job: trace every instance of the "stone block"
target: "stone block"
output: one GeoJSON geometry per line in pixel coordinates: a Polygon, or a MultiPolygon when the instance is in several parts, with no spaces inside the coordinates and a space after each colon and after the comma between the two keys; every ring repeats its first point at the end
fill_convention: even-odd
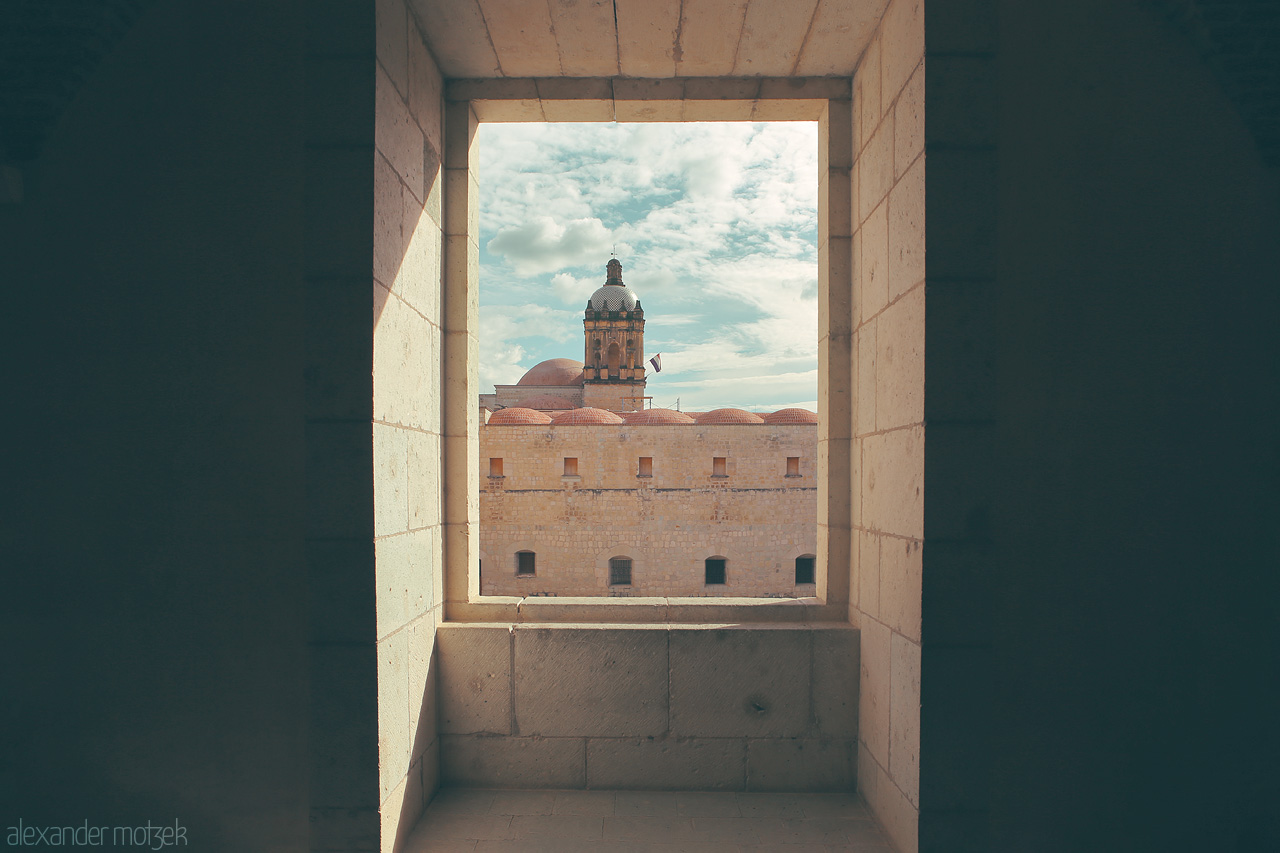
{"type": "Polygon", "coordinates": [[[854,86],[859,99],[859,123],[855,140],[855,148],[860,151],[865,147],[879,125],[884,111],[881,104],[881,39],[877,35],[867,46],[854,73],[854,86]]]}
{"type": "MultiPolygon", "coordinates": [[[[828,170],[838,170],[846,173],[852,168],[855,154],[855,141],[852,134],[852,105],[851,94],[846,94],[841,97],[829,100],[824,111],[824,120],[820,122],[820,142],[825,138],[825,156],[822,150],[819,154],[820,168],[828,170]]],[[[842,81],[842,85],[848,85],[842,81]]]]}
{"type": "Polygon", "coordinates": [[[556,3],[551,5],[552,21],[555,28],[556,38],[561,50],[561,73],[567,77],[613,76],[619,74],[619,66],[613,4],[605,3],[567,5],[556,3]]]}
{"type": "Polygon", "coordinates": [[[686,101],[714,101],[753,102],[759,97],[760,81],[752,78],[727,78],[702,77],[685,79],[684,84],[684,96],[686,101]]]}
{"type": "Polygon", "coordinates": [[[439,728],[443,734],[511,734],[511,665],[512,643],[510,626],[502,624],[467,624],[445,623],[439,627],[436,640],[439,664],[439,728]]]}
{"type": "Polygon", "coordinates": [[[670,635],[670,731],[677,736],[728,737],[796,737],[808,730],[811,644],[808,630],[783,628],[725,629],[672,628],[670,635]]]}
{"type": "Polygon", "coordinates": [[[445,497],[444,518],[446,523],[475,523],[478,519],[478,482],[478,460],[474,441],[458,437],[446,437],[444,450],[445,470],[444,493],[445,497]]]}
{"type": "Polygon", "coordinates": [[[858,727],[859,739],[879,764],[887,766],[889,757],[891,632],[885,625],[871,618],[863,618],[860,622],[860,676],[858,727]]]}
{"type": "Polygon", "coordinates": [[[306,152],[305,272],[311,278],[368,278],[373,261],[374,231],[369,225],[374,215],[374,173],[371,167],[375,154],[373,147],[309,148],[306,152]]]}
{"type": "Polygon", "coordinates": [[[848,739],[765,739],[747,741],[747,791],[838,791],[853,790],[856,785],[855,741],[848,739]]]}
{"type": "Polygon", "coordinates": [[[856,739],[858,726],[858,700],[860,673],[858,630],[847,625],[815,628],[812,632],[813,654],[813,730],[822,738],[856,739]]]}
{"type": "Polygon", "coordinates": [[[540,627],[516,625],[514,636],[515,660],[515,731],[522,735],[602,737],[660,735],[667,729],[668,709],[667,634],[659,627],[621,629],[609,626],[573,627],[540,627]]]}
{"type": "MultiPolygon", "coordinates": [[[[489,39],[454,39],[435,37],[427,40],[432,54],[439,59],[440,64],[459,77],[495,77],[501,72],[498,61],[489,39]]],[[[430,24],[426,34],[461,32],[485,32],[485,22],[477,3],[468,2],[460,3],[455,0],[409,0],[409,7],[419,20],[430,24]]]]}
{"type": "Polygon", "coordinates": [[[305,376],[307,418],[333,420],[369,420],[372,415],[372,375],[373,327],[368,321],[369,292],[368,276],[355,280],[313,280],[306,283],[306,363],[305,376]]]}
{"type": "Polygon", "coordinates": [[[992,506],[998,486],[995,471],[995,427],[990,423],[941,423],[930,427],[929,442],[926,446],[926,464],[930,473],[929,498],[928,538],[959,539],[980,543],[991,542],[992,506]]]}
{"type": "Polygon", "coordinates": [[[405,94],[409,91],[408,44],[408,28],[407,13],[403,0],[377,0],[375,6],[376,28],[376,49],[378,62],[400,93],[405,94]]]}
{"type": "Polygon", "coordinates": [[[382,424],[374,423],[373,428],[374,485],[374,536],[380,537],[408,530],[408,481],[407,477],[408,437],[404,430],[382,424]]]}
{"type": "Polygon", "coordinates": [[[889,299],[888,230],[888,204],[880,203],[861,226],[859,277],[859,305],[861,322],[865,323],[883,310],[889,299]]]}
{"type": "Polygon", "coordinates": [[[414,432],[408,436],[408,481],[409,523],[411,529],[438,526],[442,520],[442,501],[441,478],[442,467],[441,440],[437,434],[414,432]]]}
{"type": "Polygon", "coordinates": [[[923,422],[924,412],[925,348],[925,291],[923,286],[917,286],[885,309],[876,321],[876,429],[881,431],[923,422]]]}
{"type": "MultiPolygon", "coordinates": [[[[470,236],[446,236],[444,245],[445,285],[443,303],[446,332],[454,333],[469,333],[475,335],[478,331],[478,246],[470,236]]],[[[468,408],[474,408],[474,400],[470,400],[468,408]]]]}
{"type": "Polygon", "coordinates": [[[438,665],[436,653],[436,632],[442,608],[436,606],[412,624],[408,630],[408,681],[409,723],[412,736],[412,747],[411,758],[416,762],[425,762],[425,756],[438,736],[438,700],[439,692],[438,665]]]}
{"type": "Polygon", "coordinates": [[[859,189],[859,221],[865,221],[885,197],[893,185],[893,120],[891,112],[884,119],[865,145],[858,159],[859,189]]]}
{"type": "Polygon", "coordinates": [[[920,157],[897,183],[889,196],[888,237],[888,298],[892,301],[924,280],[926,247],[925,216],[925,159],[920,157]]]}
{"type": "Polygon", "coordinates": [[[353,57],[308,57],[306,67],[306,140],[310,146],[371,146],[374,117],[374,67],[366,56],[353,57]]]}
{"type": "Polygon", "coordinates": [[[502,788],[539,788],[578,789],[586,786],[585,741],[581,738],[550,738],[444,734],[441,739],[441,776],[445,785],[502,788]]]}
{"type": "Polygon", "coordinates": [[[404,213],[403,188],[399,177],[384,156],[380,152],[374,159],[374,208],[373,273],[376,280],[388,289],[392,288],[403,256],[404,242],[402,231],[404,213]]]}
{"type": "Polygon", "coordinates": [[[683,3],[679,0],[658,0],[642,4],[615,4],[619,67],[621,76],[645,78],[673,77],[677,73],[673,45],[677,44],[683,3]]]}
{"type": "Polygon", "coordinates": [[[915,539],[923,539],[925,437],[923,426],[901,428],[863,438],[862,473],[863,526],[869,529],[915,539]]]}
{"type": "Polygon", "coordinates": [[[858,553],[858,581],[859,587],[858,610],[876,619],[880,619],[880,535],[863,530],[858,530],[856,534],[858,553]]]}
{"type": "Polygon", "coordinates": [[[962,278],[990,278],[994,276],[995,264],[996,178],[995,151],[985,149],[945,149],[930,151],[927,155],[928,179],[925,183],[926,208],[929,212],[927,240],[929,279],[962,278]]]}
{"type": "Polygon", "coordinates": [[[692,100],[687,98],[684,102],[681,120],[689,122],[708,121],[748,121],[754,115],[756,100],[736,100],[713,98],[705,100],[692,100]]]}
{"type": "Polygon", "coordinates": [[[800,75],[841,75],[847,78],[849,62],[849,45],[867,44],[879,21],[882,10],[879,3],[819,2],[796,71],[800,75]]]}
{"type": "Polygon", "coordinates": [[[748,0],[706,0],[696,4],[685,4],[681,30],[682,54],[676,60],[677,75],[682,77],[699,76],[725,76],[732,73],[737,44],[737,39],[725,38],[725,32],[736,33],[740,32],[748,0]]]}
{"type": "MultiPolygon", "coordinates": [[[[894,143],[895,177],[900,178],[924,150],[925,132],[925,66],[922,62],[914,72],[900,95],[894,107],[895,138],[894,143]]],[[[929,116],[931,131],[936,117],[931,109],[929,116]]],[[[963,111],[968,105],[956,104],[963,111]]]]}
{"type": "Polygon", "coordinates": [[[828,440],[843,440],[848,438],[852,425],[853,412],[852,407],[853,396],[852,377],[852,335],[828,336],[820,338],[818,347],[819,363],[819,390],[820,422],[826,422],[826,436],[828,440]]]}
{"type": "Polygon", "coordinates": [[[444,178],[444,230],[447,237],[469,236],[473,241],[478,239],[478,210],[479,206],[478,187],[473,174],[470,170],[458,169],[447,169],[444,178]]]}
{"type": "Polygon", "coordinates": [[[614,120],[614,104],[612,99],[576,100],[550,100],[544,98],[541,103],[544,119],[549,122],[610,122],[614,120]]]}
{"type": "Polygon", "coordinates": [[[587,781],[590,788],[621,790],[659,790],[682,791],[717,790],[743,790],[745,783],[745,741],[738,738],[685,738],[668,735],[656,738],[608,739],[591,738],[586,742],[587,781]]]}
{"type": "Polygon", "coordinates": [[[423,191],[423,153],[424,137],[401,95],[387,76],[380,68],[376,80],[376,108],[375,141],[376,147],[386,158],[405,185],[421,202],[425,197],[423,191]]]}
{"type": "MultiPolygon", "coordinates": [[[[828,526],[831,531],[847,529],[851,526],[851,493],[849,489],[838,487],[828,479],[828,484],[819,484],[818,505],[818,521],[828,526]]],[[[848,470],[852,444],[850,439],[832,439],[819,444],[819,464],[829,471],[848,470]]]]}
{"type": "Polygon", "coordinates": [[[918,643],[921,636],[922,543],[918,540],[883,537],[880,543],[880,578],[879,589],[880,619],[896,631],[918,643]]]}
{"type": "MultiPolygon", "coordinates": [[[[755,101],[752,108],[751,121],[813,121],[819,119],[825,110],[827,101],[811,100],[796,98],[770,98],[755,101]]],[[[826,156],[820,153],[820,157],[826,156]]]]}
{"type": "Polygon", "coordinates": [[[446,170],[457,169],[468,170],[475,162],[475,140],[478,123],[477,118],[469,103],[465,101],[455,102],[451,100],[455,93],[455,88],[466,81],[452,81],[445,86],[444,147],[444,166],[446,170]]]}
{"type": "Polygon", "coordinates": [[[993,283],[984,280],[962,282],[952,281],[929,289],[926,318],[928,347],[932,355],[925,374],[925,415],[928,420],[960,420],[975,421],[992,418],[995,408],[994,351],[996,312],[993,283]]]}
{"type": "Polygon", "coordinates": [[[409,192],[402,193],[405,204],[405,211],[402,224],[405,247],[394,280],[393,289],[429,323],[438,326],[442,323],[441,309],[443,290],[443,236],[440,228],[425,209],[418,206],[409,192]]]}
{"type": "Polygon", "coordinates": [[[877,405],[876,396],[876,369],[877,321],[874,319],[860,327],[856,335],[857,349],[856,362],[857,390],[855,407],[855,434],[860,436],[875,431],[877,405]]]}
{"type": "Polygon", "coordinates": [[[378,669],[376,647],[370,642],[358,645],[319,645],[311,647],[309,654],[311,693],[309,725],[311,734],[324,748],[311,750],[310,787],[312,805],[322,807],[377,808],[378,728],[378,669]]]}
{"type": "Polygon", "coordinates": [[[912,805],[918,808],[921,690],[920,680],[921,649],[918,643],[895,633],[891,637],[889,774],[912,805]]]}
{"type": "Polygon", "coordinates": [[[374,547],[372,541],[315,539],[306,541],[308,580],[309,641],[313,643],[372,643],[376,630],[374,558],[374,547]]]}
{"type": "MultiPolygon", "coordinates": [[[[409,603],[412,569],[410,556],[411,548],[411,537],[408,532],[381,538],[375,541],[376,565],[376,597],[377,637],[383,638],[404,626],[409,620],[409,603]]],[[[420,598],[418,602],[420,611],[422,602],[420,598]]]]}
{"type": "Polygon", "coordinates": [[[439,155],[443,148],[443,80],[439,70],[415,24],[411,20],[408,41],[409,83],[408,98],[410,109],[425,137],[427,145],[439,155]]]}
{"type": "Polygon", "coordinates": [[[852,273],[852,237],[828,237],[819,247],[819,338],[848,336],[851,332],[853,278],[852,273]]]}
{"type": "Polygon", "coordinates": [[[800,600],[765,600],[753,598],[719,597],[715,598],[681,597],[669,597],[667,601],[667,619],[671,624],[684,623],[728,624],[733,623],[804,623],[809,617],[809,606],[800,600]]]}
{"type": "Polygon", "coordinates": [[[479,0],[489,38],[493,45],[504,75],[513,78],[533,77],[556,74],[560,71],[559,53],[547,4],[516,2],[512,0],[479,0]]]}
{"type": "MultiPolygon", "coordinates": [[[[402,848],[415,819],[413,804],[407,801],[407,787],[408,781],[407,777],[401,777],[393,789],[389,791],[380,806],[379,811],[381,846],[382,853],[391,853],[402,848]]],[[[420,793],[420,787],[415,785],[415,789],[420,793]]],[[[420,804],[416,811],[420,813],[420,804]]]]}
{"type": "MultiPolygon", "coordinates": [[[[837,238],[848,239],[852,232],[852,223],[849,173],[847,169],[831,169],[819,175],[819,226],[833,242],[837,238]]],[[[852,281],[851,270],[840,270],[841,274],[849,273],[849,280],[852,281]]],[[[832,267],[832,275],[836,274],[836,270],[832,267]]],[[[850,312],[843,315],[852,317],[850,312]]]]}
{"type": "Polygon", "coordinates": [[[805,0],[799,3],[777,4],[753,3],[748,5],[739,41],[733,74],[743,76],[784,76],[791,73],[798,58],[806,36],[817,0],[805,0]]]}
{"type": "Polygon", "coordinates": [[[885,110],[895,100],[914,70],[923,61],[925,44],[923,0],[892,0],[885,11],[881,24],[882,60],[881,97],[885,110]]]}
{"type": "Polygon", "coordinates": [[[918,850],[919,811],[907,799],[888,774],[873,761],[866,761],[860,756],[858,772],[859,788],[881,828],[897,850],[918,850]],[[875,781],[869,785],[866,781],[867,775],[874,775],[875,781]]]}
{"type": "Polygon", "coordinates": [[[379,800],[385,802],[393,788],[402,781],[409,768],[413,734],[409,727],[408,704],[408,634],[404,631],[398,631],[378,642],[377,648],[379,789],[379,800]]]}
{"type": "Polygon", "coordinates": [[[370,423],[319,422],[306,425],[307,477],[307,536],[313,538],[331,538],[372,539],[374,532],[374,466],[370,423]]]}

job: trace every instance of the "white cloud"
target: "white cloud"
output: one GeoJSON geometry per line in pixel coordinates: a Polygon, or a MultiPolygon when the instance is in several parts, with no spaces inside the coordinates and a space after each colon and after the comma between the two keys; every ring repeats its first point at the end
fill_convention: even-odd
{"type": "Polygon", "coordinates": [[[574,219],[562,225],[551,216],[535,216],[525,224],[501,230],[487,245],[488,251],[504,256],[518,273],[525,274],[552,271],[586,262],[608,251],[611,241],[610,233],[597,218],[574,219]]]}

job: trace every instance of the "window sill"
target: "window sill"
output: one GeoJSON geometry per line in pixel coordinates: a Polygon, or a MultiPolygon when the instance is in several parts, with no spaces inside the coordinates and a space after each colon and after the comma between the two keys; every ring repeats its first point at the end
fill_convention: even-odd
{"type": "Polygon", "coordinates": [[[828,604],[815,597],[799,597],[791,599],[718,597],[569,597],[478,596],[475,600],[446,602],[446,622],[555,623],[663,624],[672,623],[847,623],[849,606],[843,604],[828,604]]]}

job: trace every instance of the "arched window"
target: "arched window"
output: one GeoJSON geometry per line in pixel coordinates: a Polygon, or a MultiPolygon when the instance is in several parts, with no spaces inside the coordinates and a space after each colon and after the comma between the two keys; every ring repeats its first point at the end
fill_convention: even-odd
{"type": "Polygon", "coordinates": [[[726,584],[726,570],[727,562],[726,558],[717,556],[705,559],[705,585],[722,585],[726,584]]]}
{"type": "Polygon", "coordinates": [[[531,577],[536,575],[536,555],[534,551],[516,551],[516,577],[531,577]]]}
{"type": "Polygon", "coordinates": [[[609,345],[607,357],[609,376],[616,379],[619,375],[621,361],[621,350],[616,341],[609,345]]]}
{"type": "Polygon", "coordinates": [[[796,558],[795,563],[795,584],[813,584],[815,581],[815,569],[816,559],[814,555],[804,555],[796,558]]]}
{"type": "Polygon", "coordinates": [[[609,586],[632,586],[632,561],[630,557],[621,556],[609,558],[609,586]]]}

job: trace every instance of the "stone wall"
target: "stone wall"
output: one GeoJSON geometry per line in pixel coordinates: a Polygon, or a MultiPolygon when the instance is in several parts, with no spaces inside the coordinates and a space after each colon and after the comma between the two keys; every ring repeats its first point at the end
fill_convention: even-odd
{"type": "Polygon", "coordinates": [[[919,759],[922,542],[924,538],[925,435],[924,416],[925,296],[924,16],[922,0],[892,0],[855,73],[852,127],[855,155],[852,181],[855,268],[853,308],[854,345],[853,470],[851,618],[863,630],[859,786],[874,813],[902,851],[916,850],[919,801],[919,759]]]}
{"type": "Polygon", "coordinates": [[[442,389],[443,126],[442,80],[414,19],[401,0],[381,0],[377,4],[377,52],[373,222],[373,436],[379,788],[382,851],[398,847],[439,784],[433,661],[436,625],[442,620],[443,537],[441,509],[442,389]]]}
{"type": "Polygon", "coordinates": [[[812,596],[816,586],[794,584],[795,557],[816,554],[816,427],[812,425],[483,425],[480,437],[482,484],[480,495],[481,591],[487,595],[609,595],[609,558],[624,556],[632,559],[632,586],[613,590],[639,596],[812,596]],[[725,585],[705,585],[704,559],[715,556],[728,559],[725,585]],[[516,577],[516,551],[535,551],[537,564],[534,577],[516,577]],[[652,476],[639,476],[638,459],[652,459],[652,476]],[[502,476],[487,476],[491,459],[502,459],[502,476]],[[799,458],[799,475],[787,476],[787,457],[799,458]],[[725,459],[725,475],[713,475],[713,458],[725,459]],[[576,475],[565,475],[565,458],[576,459],[576,475]]]}
{"type": "Polygon", "coordinates": [[[845,624],[826,627],[759,624],[750,627],[493,624],[446,623],[439,629],[442,774],[446,784],[497,787],[693,790],[824,791],[852,789],[855,779],[858,632],[845,624]]]}

